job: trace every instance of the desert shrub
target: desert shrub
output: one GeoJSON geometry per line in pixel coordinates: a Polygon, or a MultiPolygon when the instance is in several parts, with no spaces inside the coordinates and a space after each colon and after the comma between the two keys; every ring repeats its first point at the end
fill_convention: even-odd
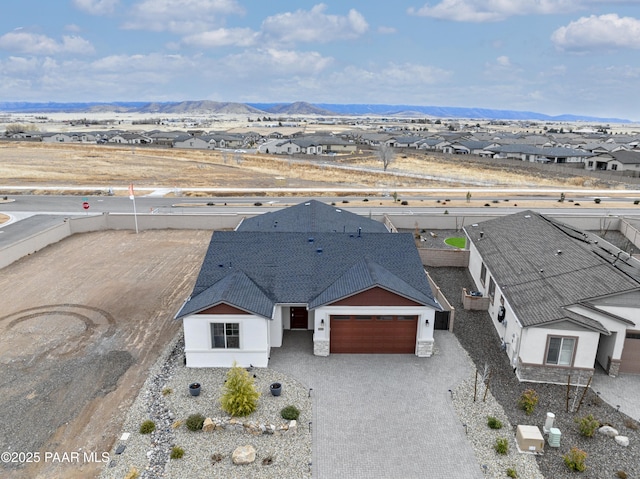
{"type": "Polygon", "coordinates": [[[281,416],[283,419],[290,420],[297,420],[299,416],[300,412],[295,406],[291,405],[290,405],[288,406],[287,406],[281,410],[281,416]]]}
{"type": "Polygon", "coordinates": [[[365,198],[361,201],[366,202],[370,201],[369,200],[368,198],[365,198]]]}
{"type": "Polygon", "coordinates": [[[636,205],[640,204],[640,200],[634,200],[633,204],[636,205]]]}
{"type": "Polygon", "coordinates": [[[632,430],[638,430],[638,423],[632,419],[630,418],[626,418],[624,421],[624,426],[632,430]]]}
{"type": "Polygon", "coordinates": [[[131,468],[128,472],[124,477],[124,479],[137,479],[140,477],[140,473],[137,468],[133,467],[131,467],[131,468]]]}
{"type": "Polygon", "coordinates": [[[184,424],[184,421],[180,420],[177,420],[173,422],[171,426],[173,428],[171,429],[176,429],[180,427],[184,424]]]}
{"type": "Polygon", "coordinates": [[[183,448],[178,446],[173,446],[171,450],[170,457],[172,459],[179,459],[183,457],[185,452],[183,448]]]}
{"type": "Polygon", "coordinates": [[[260,202],[256,202],[255,201],[254,206],[262,206],[262,203],[260,202]]]}
{"type": "Polygon", "coordinates": [[[232,416],[246,416],[257,410],[258,400],[260,394],[256,389],[254,380],[245,369],[238,366],[234,362],[234,366],[228,371],[223,394],[220,400],[221,408],[232,416]]]}
{"type": "Polygon", "coordinates": [[[349,200],[342,200],[342,203],[345,204],[349,203],[349,200]]]}
{"type": "Polygon", "coordinates": [[[581,418],[576,418],[575,420],[579,425],[580,435],[587,437],[594,437],[596,429],[600,427],[600,423],[594,418],[592,414],[590,414],[581,418]]]}
{"type": "Polygon", "coordinates": [[[265,457],[262,461],[262,465],[265,466],[271,465],[273,463],[273,459],[270,455],[269,457],[265,457]]]}
{"type": "Polygon", "coordinates": [[[526,389],[521,395],[518,402],[519,407],[528,415],[532,414],[539,400],[538,395],[535,390],[531,389],[526,389]]]}
{"type": "Polygon", "coordinates": [[[222,461],[223,459],[223,455],[219,453],[214,453],[211,457],[212,464],[214,465],[222,461]]]}
{"type": "Polygon", "coordinates": [[[187,418],[186,423],[186,427],[191,431],[201,431],[204,424],[205,418],[202,414],[196,413],[198,414],[192,414],[187,418]]]}
{"type": "Polygon", "coordinates": [[[408,205],[408,201],[406,200],[402,200],[401,203],[401,205],[406,206],[408,205]]]}
{"type": "Polygon", "coordinates": [[[482,206],[486,207],[490,207],[491,205],[488,203],[486,203],[482,206]]]}
{"type": "Polygon", "coordinates": [[[497,438],[495,443],[494,446],[495,451],[499,454],[506,455],[508,451],[508,440],[505,438],[497,438]]]}
{"type": "Polygon", "coordinates": [[[141,425],[139,430],[140,434],[148,434],[152,433],[155,429],[155,423],[151,420],[145,420],[141,425]]]}
{"type": "Polygon", "coordinates": [[[489,428],[494,429],[501,429],[503,425],[502,426],[502,422],[498,419],[490,415],[487,419],[487,424],[489,428]]]}
{"type": "Polygon", "coordinates": [[[166,396],[172,393],[173,392],[172,388],[166,387],[162,390],[162,395],[165,396],[166,396]]]}
{"type": "Polygon", "coordinates": [[[562,456],[565,463],[569,469],[573,471],[582,472],[586,470],[586,466],[585,462],[587,455],[586,451],[581,450],[576,447],[572,447],[570,451],[566,454],[562,456]]]}
{"type": "Polygon", "coordinates": [[[601,199],[599,198],[595,198],[594,201],[597,205],[598,204],[601,202],[601,199]]]}
{"type": "Polygon", "coordinates": [[[627,479],[628,477],[627,473],[626,472],[622,470],[618,470],[616,473],[616,477],[617,477],[620,479],[627,479]]]}
{"type": "Polygon", "coordinates": [[[518,476],[517,472],[515,468],[508,468],[506,471],[506,473],[507,477],[512,478],[517,478],[518,476]]]}

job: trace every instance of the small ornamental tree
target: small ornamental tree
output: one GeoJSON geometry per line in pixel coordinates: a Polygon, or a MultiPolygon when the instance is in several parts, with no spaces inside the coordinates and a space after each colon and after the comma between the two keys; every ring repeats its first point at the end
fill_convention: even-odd
{"type": "Polygon", "coordinates": [[[254,380],[245,369],[238,366],[234,363],[233,367],[229,370],[224,387],[224,393],[220,400],[222,409],[232,416],[246,416],[257,410],[258,400],[260,394],[256,389],[254,380]]]}

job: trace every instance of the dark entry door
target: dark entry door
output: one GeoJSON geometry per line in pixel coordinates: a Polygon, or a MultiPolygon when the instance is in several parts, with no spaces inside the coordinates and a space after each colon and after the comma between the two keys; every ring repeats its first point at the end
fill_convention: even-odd
{"type": "Polygon", "coordinates": [[[450,311],[435,311],[435,319],[434,330],[449,330],[449,325],[450,311]]]}
{"type": "Polygon", "coordinates": [[[308,329],[308,310],[304,307],[290,307],[290,329],[308,329]]]}

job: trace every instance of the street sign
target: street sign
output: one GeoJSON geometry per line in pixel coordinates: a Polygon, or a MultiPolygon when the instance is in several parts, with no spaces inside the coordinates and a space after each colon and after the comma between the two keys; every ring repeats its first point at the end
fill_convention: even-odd
{"type": "Polygon", "coordinates": [[[88,210],[90,205],[89,204],[87,201],[84,201],[82,204],[83,209],[88,210]]]}

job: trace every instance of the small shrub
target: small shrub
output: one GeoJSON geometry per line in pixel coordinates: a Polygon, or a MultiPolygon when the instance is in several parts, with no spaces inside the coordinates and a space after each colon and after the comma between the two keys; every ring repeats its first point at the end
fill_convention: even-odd
{"type": "Polygon", "coordinates": [[[235,364],[227,373],[223,396],[221,397],[220,402],[222,409],[232,416],[247,416],[257,409],[260,394],[256,389],[254,380],[245,369],[235,364]]]}
{"type": "Polygon", "coordinates": [[[162,390],[162,395],[165,396],[166,396],[172,393],[173,392],[172,388],[166,387],[162,390]]]}
{"type": "Polygon", "coordinates": [[[148,434],[152,433],[155,429],[155,423],[151,420],[145,420],[141,425],[139,430],[140,434],[148,434]]]}
{"type": "Polygon", "coordinates": [[[222,461],[223,459],[223,455],[219,453],[214,453],[211,457],[212,464],[214,465],[222,461]]]}
{"type": "Polygon", "coordinates": [[[262,206],[262,203],[260,202],[256,202],[255,201],[254,206],[262,206]]]}
{"type": "Polygon", "coordinates": [[[531,389],[526,389],[521,395],[518,404],[523,411],[528,415],[532,414],[539,400],[538,395],[535,390],[531,389]]]}
{"type": "Polygon", "coordinates": [[[579,425],[580,435],[587,437],[594,437],[596,429],[600,428],[600,423],[594,418],[592,414],[590,414],[581,418],[576,418],[575,420],[579,425]]]}
{"type": "Polygon", "coordinates": [[[197,413],[191,415],[187,418],[186,423],[187,428],[191,431],[201,431],[204,424],[205,418],[202,414],[197,413]]]}
{"type": "Polygon", "coordinates": [[[406,200],[402,200],[401,203],[401,205],[406,206],[408,205],[408,201],[406,200]]]}
{"type": "Polygon", "coordinates": [[[180,420],[177,420],[173,422],[171,427],[174,429],[176,429],[180,427],[184,424],[184,421],[180,420]]]}
{"type": "Polygon", "coordinates": [[[185,452],[183,448],[178,446],[173,446],[171,450],[170,457],[172,459],[179,459],[183,457],[185,452]]]}
{"type": "Polygon", "coordinates": [[[580,206],[580,203],[574,203],[574,206],[580,206]]]}
{"type": "Polygon", "coordinates": [[[624,426],[632,430],[638,430],[638,423],[632,419],[630,418],[626,418],[624,421],[624,426]]]}
{"type": "Polygon", "coordinates": [[[627,479],[628,477],[627,473],[626,472],[622,470],[618,470],[616,473],[616,477],[620,478],[621,479],[627,479]]]}
{"type": "Polygon", "coordinates": [[[265,457],[262,461],[262,465],[265,466],[271,465],[273,462],[273,458],[269,456],[270,457],[265,457]]]}
{"type": "Polygon", "coordinates": [[[572,447],[570,451],[566,454],[562,456],[566,465],[569,469],[573,471],[582,472],[586,470],[585,459],[586,461],[587,454],[585,451],[581,450],[576,447],[572,447]]]}
{"type": "Polygon", "coordinates": [[[499,200],[492,200],[492,203],[497,204],[499,203],[499,200]]]}
{"type": "Polygon", "coordinates": [[[137,479],[140,477],[140,473],[137,468],[133,467],[132,466],[128,473],[124,476],[124,479],[137,479]]]}
{"type": "Polygon", "coordinates": [[[364,198],[363,201],[363,202],[367,202],[370,200],[368,198],[364,198]]]}
{"type": "Polygon", "coordinates": [[[443,214],[448,215],[449,214],[448,210],[445,210],[443,214]]]}
{"type": "Polygon", "coordinates": [[[495,451],[499,454],[506,455],[508,451],[508,440],[505,438],[497,438],[494,447],[495,451]]]}
{"type": "Polygon", "coordinates": [[[515,468],[508,468],[506,471],[506,473],[507,477],[512,478],[517,478],[518,476],[517,472],[515,468]]]}
{"type": "Polygon", "coordinates": [[[300,412],[295,406],[291,405],[289,405],[281,410],[281,416],[283,419],[290,420],[297,420],[299,416],[300,412]]]}
{"type": "Polygon", "coordinates": [[[596,204],[600,204],[601,200],[600,198],[595,198],[594,201],[596,204]]]}
{"type": "Polygon", "coordinates": [[[487,419],[487,424],[489,428],[494,429],[501,429],[503,425],[501,421],[493,416],[489,416],[487,419]]]}
{"type": "Polygon", "coordinates": [[[345,204],[349,203],[349,200],[342,200],[342,203],[345,204]]]}
{"type": "Polygon", "coordinates": [[[488,203],[486,203],[482,206],[486,207],[490,207],[491,205],[488,203]]]}
{"type": "Polygon", "coordinates": [[[640,204],[640,200],[634,200],[633,204],[636,205],[640,204]]]}

